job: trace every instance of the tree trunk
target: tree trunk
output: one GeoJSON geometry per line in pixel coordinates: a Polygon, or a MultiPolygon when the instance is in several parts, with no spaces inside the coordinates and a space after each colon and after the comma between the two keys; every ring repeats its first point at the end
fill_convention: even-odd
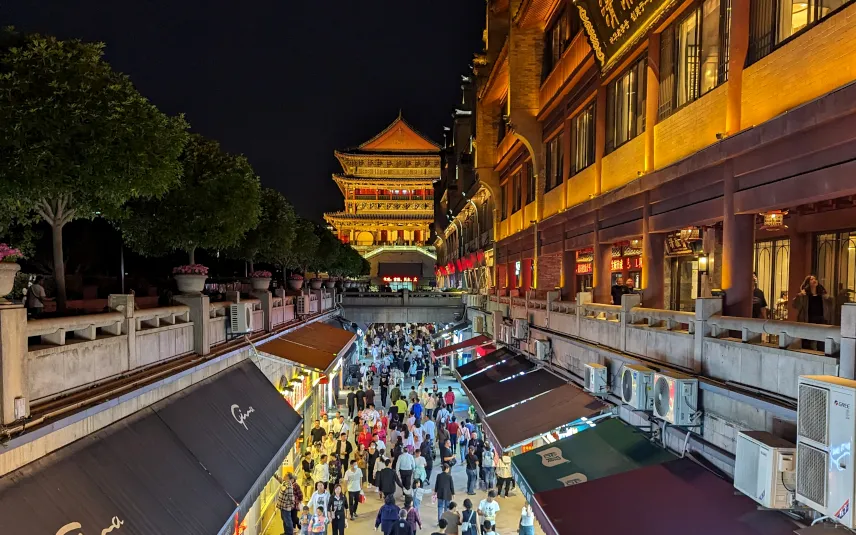
{"type": "Polygon", "coordinates": [[[55,199],[40,199],[36,206],[37,213],[51,226],[52,232],[53,271],[55,281],[57,306],[58,311],[62,312],[66,311],[66,293],[65,268],[63,252],[63,229],[66,224],[74,219],[75,211],[70,205],[71,199],[70,195],[62,195],[55,199]]]}
{"type": "Polygon", "coordinates": [[[249,262],[249,270],[251,273],[255,271],[254,268],[254,263],[251,259],[249,262]]]}
{"type": "Polygon", "coordinates": [[[66,291],[65,268],[63,252],[63,231],[64,223],[56,224],[50,221],[52,230],[52,238],[53,260],[54,268],[53,273],[55,281],[57,306],[58,312],[64,312],[66,309],[66,291]]]}
{"type": "Polygon", "coordinates": [[[195,259],[195,247],[193,247],[188,251],[189,263],[191,265],[196,264],[195,259]]]}

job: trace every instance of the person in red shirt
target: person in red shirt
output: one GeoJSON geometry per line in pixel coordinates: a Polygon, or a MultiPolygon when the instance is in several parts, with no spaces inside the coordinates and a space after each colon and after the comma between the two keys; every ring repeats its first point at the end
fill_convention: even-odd
{"type": "Polygon", "coordinates": [[[357,439],[358,444],[363,445],[367,451],[372,442],[372,434],[367,426],[363,426],[362,430],[359,435],[357,439]]]}
{"type": "Polygon", "coordinates": [[[455,394],[454,393],[451,386],[450,386],[447,391],[444,395],[444,400],[447,406],[447,408],[450,412],[454,413],[455,394]]]}
{"type": "Polygon", "coordinates": [[[452,452],[455,453],[456,449],[457,441],[458,434],[460,430],[460,427],[456,420],[456,419],[453,415],[447,425],[447,431],[449,432],[452,452]]]}

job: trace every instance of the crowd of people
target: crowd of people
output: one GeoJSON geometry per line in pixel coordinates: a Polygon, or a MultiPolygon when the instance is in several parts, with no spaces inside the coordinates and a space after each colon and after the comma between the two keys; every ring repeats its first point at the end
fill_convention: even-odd
{"type": "Polygon", "coordinates": [[[506,498],[513,483],[508,456],[497,455],[489,443],[481,438],[472,406],[461,422],[455,412],[456,394],[450,385],[444,392],[437,383],[443,362],[432,355],[431,331],[428,327],[412,325],[372,326],[366,334],[364,353],[358,368],[357,384],[348,388],[343,409],[331,415],[326,413],[313,423],[309,433],[311,445],[305,449],[301,463],[301,482],[292,473],[281,487],[277,500],[286,535],[293,535],[298,527],[302,534],[325,533],[329,525],[334,535],[343,534],[349,520],[356,519],[367,492],[376,492],[383,503],[376,516],[375,527],[387,535],[413,535],[424,526],[419,507],[427,497],[438,506],[438,524],[446,535],[492,535],[499,506],[496,499],[504,489],[506,498]],[[474,510],[470,499],[464,500],[461,512],[453,500],[455,491],[450,469],[459,462],[466,465],[467,495],[475,495],[476,485],[490,493],[474,510]],[[439,469],[432,486],[431,478],[437,465],[439,469]],[[401,490],[401,506],[397,504],[396,493],[401,490]]]}

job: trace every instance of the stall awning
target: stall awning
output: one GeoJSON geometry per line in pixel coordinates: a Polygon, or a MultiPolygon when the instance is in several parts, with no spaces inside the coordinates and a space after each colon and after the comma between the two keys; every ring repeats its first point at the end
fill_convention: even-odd
{"type": "Polygon", "coordinates": [[[316,322],[258,346],[257,351],[272,355],[324,373],[329,373],[339,357],[345,354],[356,338],[356,334],[349,331],[319,322],[316,322]]]}
{"type": "Polygon", "coordinates": [[[643,535],[683,535],[690,533],[741,535],[791,535],[798,526],[780,512],[758,510],[757,504],[748,498],[734,492],[733,486],[689,459],[678,459],[670,462],[638,469],[581,484],[568,486],[536,495],[537,507],[543,511],[539,518],[547,535],[593,535],[605,533],[604,528],[608,526],[607,533],[643,535]]]}
{"type": "Polygon", "coordinates": [[[496,364],[515,355],[512,351],[506,348],[502,348],[487,355],[481,358],[475,359],[463,365],[456,367],[455,371],[460,378],[464,379],[488,367],[496,364]]]}
{"type": "Polygon", "coordinates": [[[469,320],[466,319],[439,331],[433,335],[432,340],[438,340],[444,336],[449,335],[453,333],[463,329],[468,328],[471,324],[469,320]]]}
{"type": "Polygon", "coordinates": [[[497,347],[492,343],[490,343],[476,348],[476,354],[481,357],[482,357],[497,350],[497,347]]]}
{"type": "Polygon", "coordinates": [[[221,532],[225,525],[234,522],[234,514],[244,514],[256,497],[260,480],[266,482],[280,465],[301,427],[301,419],[251,361],[220,373],[203,382],[79,440],[0,479],[0,513],[4,533],[99,533],[110,531],[124,535],[146,535],[154,533],[172,533],[208,535],[221,532]]]}
{"type": "Polygon", "coordinates": [[[503,381],[508,380],[518,374],[527,372],[535,368],[535,364],[522,355],[514,355],[509,358],[494,366],[483,370],[463,380],[463,383],[470,391],[503,381]]]}
{"type": "Polygon", "coordinates": [[[664,449],[651,443],[647,437],[634,428],[616,419],[599,422],[593,427],[581,431],[574,435],[514,457],[512,461],[512,468],[522,481],[520,487],[529,500],[534,494],[553,489],[560,488],[573,481],[579,482],[591,481],[646,466],[675,460],[675,456],[664,449]]]}
{"type": "Polygon", "coordinates": [[[488,385],[470,390],[468,386],[464,385],[465,390],[469,390],[468,394],[480,415],[484,418],[510,406],[551,390],[565,384],[564,380],[544,370],[535,370],[520,376],[512,377],[507,380],[499,382],[494,382],[488,385]]]}
{"type": "Polygon", "coordinates": [[[584,417],[589,418],[602,412],[608,406],[600,400],[591,396],[574,385],[567,384],[554,389],[543,395],[489,417],[484,421],[500,450],[509,449],[584,417]]]}
{"type": "Polygon", "coordinates": [[[459,350],[467,349],[485,344],[491,342],[491,338],[484,335],[479,335],[456,344],[453,344],[434,351],[434,355],[437,357],[441,357],[459,350]]]}

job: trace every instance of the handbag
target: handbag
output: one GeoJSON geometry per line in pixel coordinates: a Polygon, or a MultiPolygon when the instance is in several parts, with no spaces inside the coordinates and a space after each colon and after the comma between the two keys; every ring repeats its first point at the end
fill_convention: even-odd
{"type": "Polygon", "coordinates": [[[470,511],[471,513],[468,521],[464,521],[461,525],[461,529],[462,533],[468,532],[470,530],[471,526],[471,522],[472,518],[475,513],[474,511],[470,511]]]}

